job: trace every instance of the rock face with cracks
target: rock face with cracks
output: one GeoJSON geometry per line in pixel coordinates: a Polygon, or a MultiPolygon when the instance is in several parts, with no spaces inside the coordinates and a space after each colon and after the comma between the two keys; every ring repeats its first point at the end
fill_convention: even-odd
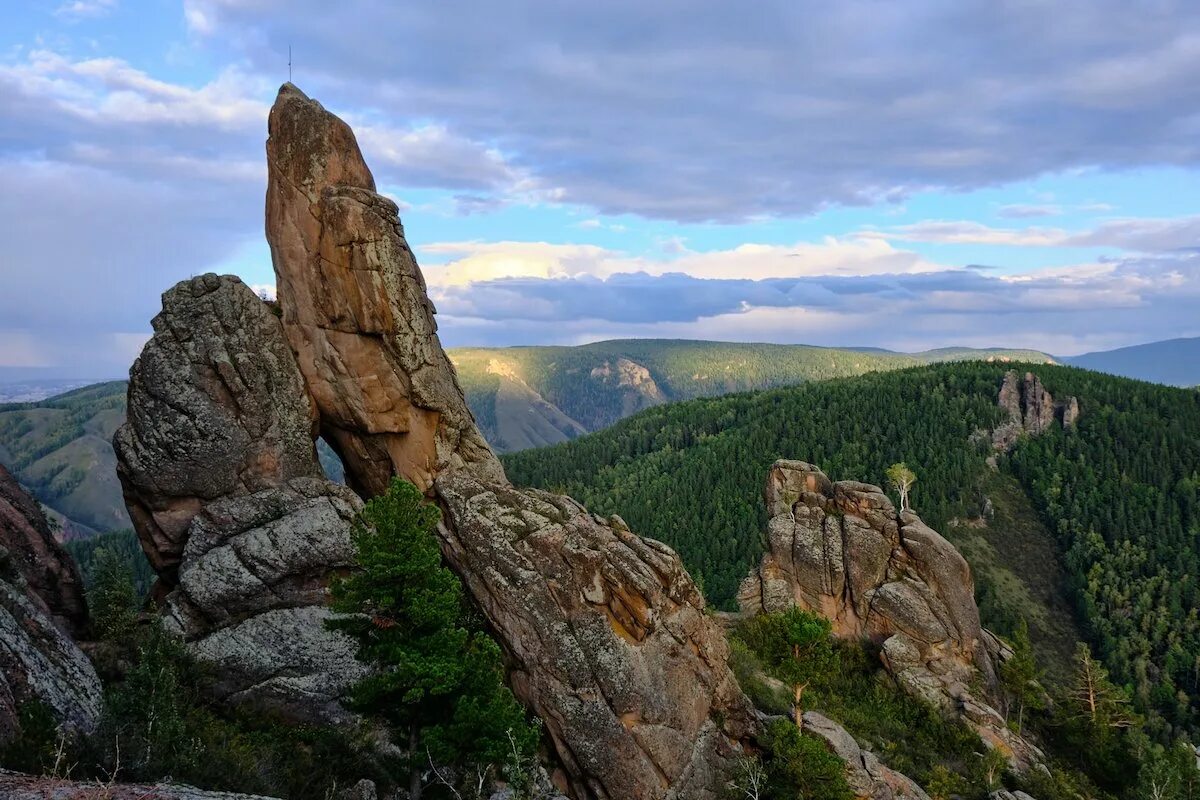
{"type": "Polygon", "coordinates": [[[0,743],[6,742],[20,732],[20,712],[31,703],[40,703],[67,729],[90,732],[98,726],[101,710],[101,684],[91,663],[73,641],[69,631],[82,629],[86,619],[77,571],[65,552],[51,536],[47,522],[36,501],[24,492],[8,472],[0,467],[0,743]]]}
{"type": "Polygon", "coordinates": [[[977,731],[986,743],[1001,750],[1019,769],[1042,760],[1040,752],[1009,730],[1000,714],[970,687],[980,686],[986,696],[996,689],[995,639],[981,628],[970,567],[956,549],[912,512],[898,512],[880,487],[852,481],[832,482],[818,467],[804,462],[780,460],[769,471],[764,496],[768,513],[768,553],[739,589],[739,603],[744,613],[777,612],[797,605],[830,619],[837,637],[870,639],[881,646],[884,665],[904,689],[949,713],[956,714],[977,731]]]}
{"type": "Polygon", "coordinates": [[[87,610],[82,582],[74,561],[55,537],[38,502],[21,487],[14,476],[0,464],[0,547],[7,551],[10,566],[33,594],[37,596],[60,624],[76,636],[82,632],[87,620],[87,610]]]}
{"type": "Polygon", "coordinates": [[[192,518],[210,501],[276,486],[293,477],[321,475],[313,442],[315,413],[279,322],[265,303],[236,277],[208,274],[179,283],[163,295],[163,310],[153,320],[154,334],[130,370],[127,419],[114,438],[118,470],[130,516],[152,566],[172,584],[182,556],[192,518]]]}
{"type": "Polygon", "coordinates": [[[475,425],[453,369],[437,338],[434,310],[415,258],[405,239],[395,203],[375,191],[375,183],[349,126],[290,84],[283,85],[269,117],[266,235],[271,248],[284,327],[320,416],[321,433],[341,455],[351,485],[365,495],[383,493],[394,474],[401,474],[426,491],[440,471],[468,465],[495,480],[502,479],[502,469],[475,425]]]}
{"type": "Polygon", "coordinates": [[[155,332],[131,370],[127,420],[114,439],[128,507],[144,549],[159,575],[167,627],[182,637],[194,655],[217,666],[214,690],[220,698],[305,721],[339,721],[349,716],[338,700],[361,671],[349,639],[325,629],[328,578],[353,563],[349,529],[362,501],[348,489],[323,479],[314,451],[315,412],[279,321],[270,308],[237,278],[207,274],[181,283],[163,295],[163,310],[154,320],[155,332]]]}

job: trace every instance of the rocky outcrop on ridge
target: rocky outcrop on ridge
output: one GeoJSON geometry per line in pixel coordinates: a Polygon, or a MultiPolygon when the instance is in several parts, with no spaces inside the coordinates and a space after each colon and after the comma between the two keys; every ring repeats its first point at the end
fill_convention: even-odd
{"type": "Polygon", "coordinates": [[[86,619],[78,575],[70,559],[52,537],[40,507],[0,467],[0,743],[19,733],[21,710],[29,703],[41,702],[65,728],[91,732],[98,725],[101,709],[101,684],[91,663],[70,636],[70,627],[82,627],[86,619]]]}
{"type": "Polygon", "coordinates": [[[1015,370],[1009,370],[1005,375],[998,397],[998,405],[1007,412],[1007,420],[994,430],[991,437],[994,448],[998,450],[1009,450],[1022,435],[1038,435],[1046,431],[1057,421],[1068,429],[1076,424],[1080,411],[1078,399],[1071,395],[1061,402],[1056,402],[1052,395],[1046,391],[1039,378],[1033,372],[1026,372],[1023,377],[1015,370]]]}
{"type": "Polygon", "coordinates": [[[368,495],[383,491],[393,475],[401,475],[433,495],[443,508],[442,548],[447,561],[461,577],[512,663],[515,694],[542,717],[560,766],[557,782],[580,799],[715,798],[725,760],[751,731],[755,720],[727,665],[726,643],[717,624],[703,613],[703,600],[673,550],[636,536],[617,521],[598,520],[568,498],[514,489],[474,424],[452,366],[441,347],[422,275],[404,238],[395,204],[378,194],[348,126],[290,84],[283,87],[271,112],[268,156],[267,235],[276,271],[283,322],[318,410],[320,430],[343,459],[349,484],[368,495]]]}
{"type": "Polygon", "coordinates": [[[851,735],[837,723],[818,713],[809,711],[803,714],[804,730],[822,739],[830,750],[847,764],[847,784],[858,800],[930,800],[929,795],[908,777],[886,766],[872,753],[862,749],[851,735]]]}
{"type": "Polygon", "coordinates": [[[445,551],[513,660],[512,689],[543,719],[564,771],[562,776],[577,798],[709,798],[720,784],[722,761],[737,752],[736,740],[751,737],[756,722],[728,666],[727,642],[712,618],[705,614],[703,598],[673,551],[664,544],[634,535],[619,518],[599,519],[569,497],[481,482],[464,469],[441,476],[435,488],[447,511],[441,531],[445,551]]]}
{"type": "Polygon", "coordinates": [[[0,548],[7,551],[10,565],[19,575],[30,592],[37,596],[57,621],[73,633],[80,634],[87,622],[87,611],[82,581],[74,561],[55,537],[38,502],[22,488],[12,474],[0,464],[0,548]]]}
{"type": "Polygon", "coordinates": [[[193,654],[219,666],[213,690],[224,700],[271,709],[295,720],[337,721],[348,716],[337,700],[361,671],[349,639],[324,628],[328,577],[353,562],[349,528],[362,502],[352,492],[323,478],[314,449],[315,413],[277,316],[238,278],[208,274],[185,281],[163,294],[163,310],[154,320],[155,333],[131,369],[127,419],[114,440],[127,503],[144,550],[160,576],[167,626],[184,639],[193,654]]]}
{"type": "Polygon", "coordinates": [[[121,472],[135,526],[166,587],[165,618],[195,654],[217,666],[216,693],[231,701],[280,709],[295,717],[338,720],[338,695],[359,673],[352,649],[324,629],[327,577],[353,564],[347,532],[360,500],[321,478],[311,449],[318,431],[342,457],[349,485],[363,498],[381,493],[396,474],[420,486],[444,511],[439,538],[446,561],[458,572],[510,661],[514,693],[541,717],[558,766],[554,782],[580,800],[714,800],[723,790],[725,764],[754,733],[758,722],[729,669],[725,637],[675,553],[663,544],[634,535],[619,519],[598,519],[569,498],[513,488],[474,424],[452,366],[440,345],[422,275],[404,238],[395,204],[378,194],[348,126],[288,83],[271,111],[268,146],[267,234],[278,279],[280,320],[237,279],[206,275],[168,291],[152,337],[131,375],[129,422],[116,436],[121,472]]]}
{"type": "Polygon", "coordinates": [[[988,645],[995,640],[981,628],[970,568],[959,552],[911,511],[898,512],[880,487],[852,481],[832,482],[818,467],[804,462],[780,460],[770,469],[764,494],[768,512],[767,551],[759,567],[741,584],[738,603],[744,613],[777,612],[796,605],[829,618],[837,637],[867,638],[879,644],[885,667],[905,690],[969,723],[988,744],[1001,750],[1021,769],[1042,759],[1038,750],[1008,730],[1000,714],[970,687],[980,685],[985,695],[996,689],[996,664],[988,645]]]}
{"type": "Polygon", "coordinates": [[[502,480],[502,469],[476,427],[453,368],[441,346],[423,276],[406,241],[395,202],[379,194],[350,127],[289,83],[282,87],[269,118],[266,236],[271,248],[284,327],[320,416],[321,433],[341,455],[350,484],[366,496],[383,493],[395,474],[400,473],[425,491],[442,470],[468,465],[492,480],[502,480]]]}

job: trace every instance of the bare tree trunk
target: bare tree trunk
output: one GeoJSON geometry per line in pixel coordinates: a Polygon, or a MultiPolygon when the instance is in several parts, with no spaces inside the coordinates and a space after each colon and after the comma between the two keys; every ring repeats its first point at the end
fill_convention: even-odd
{"type": "Polygon", "coordinates": [[[417,729],[415,725],[410,728],[409,739],[409,753],[411,761],[409,784],[409,795],[411,800],[420,800],[422,793],[422,771],[420,766],[420,761],[417,756],[419,742],[417,729]]]}

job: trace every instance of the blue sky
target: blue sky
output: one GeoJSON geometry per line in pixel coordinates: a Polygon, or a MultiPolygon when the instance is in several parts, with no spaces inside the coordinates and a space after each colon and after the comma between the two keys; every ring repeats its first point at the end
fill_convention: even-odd
{"type": "Polygon", "coordinates": [[[176,281],[205,271],[234,272],[255,286],[274,283],[262,229],[264,118],[293,53],[295,83],[353,124],[381,188],[400,203],[405,228],[426,273],[447,346],[568,343],[626,336],[664,336],[919,349],[951,345],[1034,347],[1065,355],[1200,332],[1200,10],[1192,3],[1040,2],[763,2],[739,11],[726,2],[448,2],[416,4],[256,0],[32,0],[7,4],[0,45],[0,367],[91,378],[121,375],[145,339],[161,293],[176,281]]]}

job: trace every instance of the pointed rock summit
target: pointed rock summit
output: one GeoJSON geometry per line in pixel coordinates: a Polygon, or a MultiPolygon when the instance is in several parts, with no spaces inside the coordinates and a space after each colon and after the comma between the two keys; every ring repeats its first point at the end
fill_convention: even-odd
{"type": "Polygon", "coordinates": [[[502,480],[502,469],[473,422],[455,372],[438,340],[433,308],[421,273],[406,241],[395,203],[378,193],[350,127],[290,83],[282,86],[269,118],[266,235],[271,248],[284,329],[319,412],[321,432],[343,458],[352,487],[371,496],[385,491],[393,475],[400,475],[427,491],[438,473],[450,467],[469,466],[485,479],[502,480]]]}

